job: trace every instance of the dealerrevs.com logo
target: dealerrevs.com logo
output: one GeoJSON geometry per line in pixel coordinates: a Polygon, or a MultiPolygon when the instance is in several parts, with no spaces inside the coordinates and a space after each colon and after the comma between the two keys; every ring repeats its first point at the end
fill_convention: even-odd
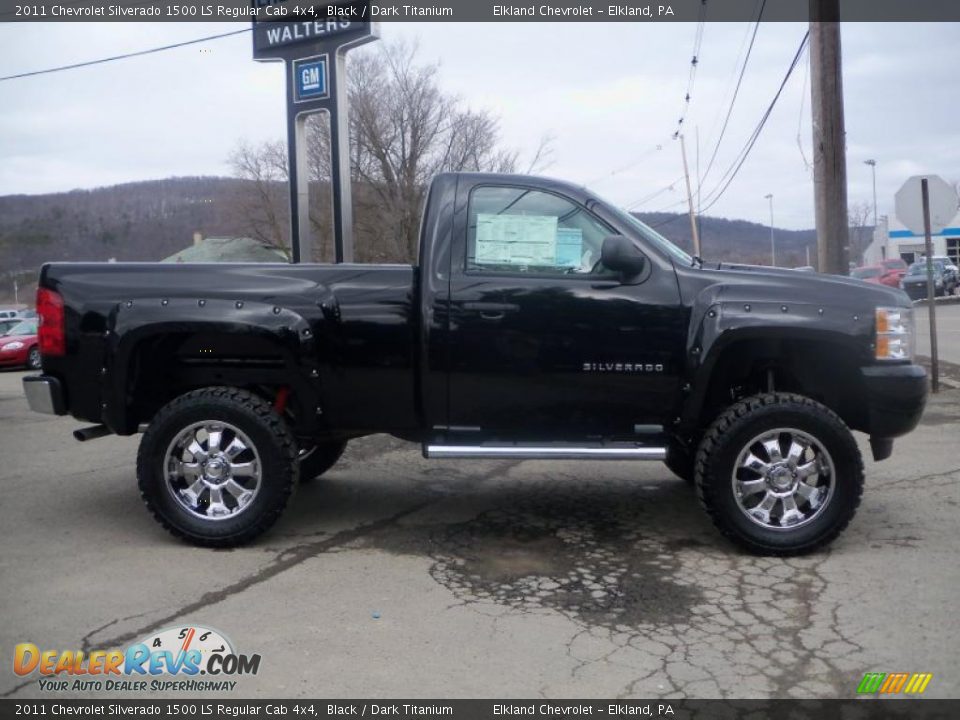
{"type": "Polygon", "coordinates": [[[39,674],[40,689],[46,691],[232,691],[238,683],[232,677],[258,674],[261,658],[259,654],[237,654],[232,644],[221,632],[202,626],[184,627],[171,627],[150,635],[124,649],[98,650],[94,651],[42,649],[32,643],[21,643],[14,647],[14,673],[23,677],[39,674]]]}

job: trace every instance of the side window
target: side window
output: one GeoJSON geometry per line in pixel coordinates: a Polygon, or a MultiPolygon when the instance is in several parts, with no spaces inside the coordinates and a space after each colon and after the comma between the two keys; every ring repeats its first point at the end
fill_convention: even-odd
{"type": "Polygon", "coordinates": [[[476,188],[471,194],[468,215],[467,250],[466,267],[467,271],[548,274],[606,273],[600,264],[602,240],[614,232],[581,207],[557,195],[529,188],[485,186],[476,188]]]}

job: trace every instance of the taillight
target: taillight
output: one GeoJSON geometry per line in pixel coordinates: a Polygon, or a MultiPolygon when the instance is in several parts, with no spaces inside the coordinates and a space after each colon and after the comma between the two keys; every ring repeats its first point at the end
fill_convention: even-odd
{"type": "Polygon", "coordinates": [[[38,341],[41,354],[48,356],[61,356],[65,354],[65,324],[63,300],[59,294],[49,289],[39,288],[36,297],[36,310],[39,317],[38,330],[38,341]]]}

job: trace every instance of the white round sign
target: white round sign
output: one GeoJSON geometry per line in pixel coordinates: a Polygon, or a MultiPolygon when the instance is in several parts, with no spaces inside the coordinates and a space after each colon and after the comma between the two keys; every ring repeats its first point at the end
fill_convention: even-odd
{"type": "Polygon", "coordinates": [[[928,184],[931,233],[935,234],[943,230],[958,213],[958,197],[956,191],[938,175],[914,176],[909,178],[895,195],[896,218],[915,235],[923,235],[925,231],[924,224],[922,203],[921,180],[926,177],[928,184]]]}

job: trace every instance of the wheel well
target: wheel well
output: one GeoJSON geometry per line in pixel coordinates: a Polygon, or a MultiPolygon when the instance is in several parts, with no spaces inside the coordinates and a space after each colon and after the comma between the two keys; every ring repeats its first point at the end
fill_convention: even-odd
{"type": "Polygon", "coordinates": [[[725,348],[713,367],[697,420],[700,429],[706,428],[724,409],[737,400],[763,392],[777,391],[796,393],[816,400],[834,411],[852,428],[862,427],[866,422],[861,375],[858,364],[850,358],[850,349],[841,343],[826,340],[771,339],[738,341],[725,348]]]}
{"type": "Polygon", "coordinates": [[[316,401],[300,382],[301,374],[281,344],[260,336],[213,332],[200,335],[192,333],[164,333],[141,341],[132,351],[126,364],[127,371],[124,402],[127,409],[127,425],[132,429],[151,420],[158,410],[173,399],[192,390],[212,386],[230,386],[247,390],[272,403],[276,400],[280,388],[298,385],[285,403],[288,415],[297,425],[296,418],[313,416],[316,401]],[[311,412],[304,410],[309,404],[311,412]]]}

